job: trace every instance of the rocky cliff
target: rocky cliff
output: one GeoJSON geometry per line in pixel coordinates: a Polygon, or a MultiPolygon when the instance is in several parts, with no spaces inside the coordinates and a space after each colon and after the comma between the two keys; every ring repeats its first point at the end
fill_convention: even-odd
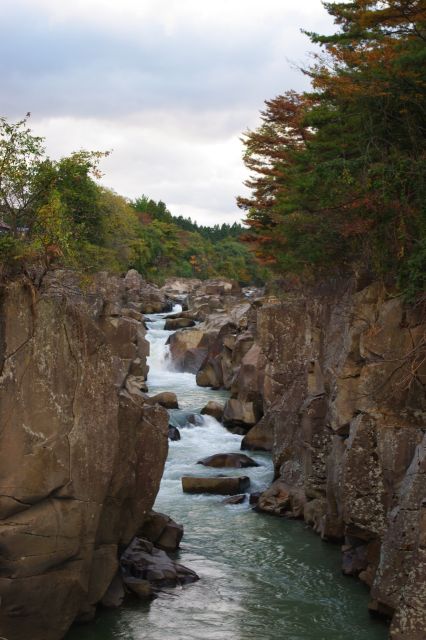
{"type": "MultiPolygon", "coordinates": [[[[254,443],[260,431],[271,438],[277,480],[260,499],[259,508],[281,515],[304,518],[323,538],[343,541],[343,571],[358,576],[371,588],[371,609],[393,617],[390,636],[394,639],[419,640],[426,635],[426,463],[425,455],[426,379],[426,325],[419,309],[407,308],[401,299],[388,296],[382,286],[374,284],[357,292],[354,283],[337,282],[315,291],[289,294],[282,303],[262,305],[258,310],[255,340],[238,373],[236,385],[245,391],[253,380],[246,371],[249,359],[264,362],[260,391],[263,398],[263,419],[254,434],[254,443]]],[[[245,442],[250,445],[250,431],[245,442]]]]}
{"type": "MultiPolygon", "coordinates": [[[[208,335],[214,316],[195,328],[181,331],[174,344],[185,344],[185,337],[201,333],[207,350],[196,376],[200,383],[228,387],[232,396],[225,407],[224,423],[244,434],[243,448],[272,450],[277,480],[259,499],[259,509],[280,516],[302,518],[324,538],[342,543],[342,569],[347,574],[358,576],[371,588],[371,611],[392,617],[391,636],[394,640],[419,640],[426,637],[426,473],[425,439],[426,423],[426,322],[421,309],[406,306],[400,297],[391,297],[379,283],[360,289],[355,282],[333,281],[312,289],[281,291],[279,298],[262,298],[253,302],[248,312],[235,323],[229,310],[220,314],[221,327],[209,342],[208,335]]],[[[181,361],[186,358],[184,348],[180,353],[181,361]]]]}
{"type": "Polygon", "coordinates": [[[126,279],[109,278],[103,273],[84,291],[69,274],[54,271],[36,284],[27,279],[2,286],[0,302],[0,635],[10,640],[58,640],[74,620],[91,618],[97,604],[103,597],[118,569],[118,551],[128,545],[150,511],[157,493],[167,453],[168,416],[164,408],[144,404],[142,391],[147,373],[146,358],[148,351],[141,311],[161,311],[168,302],[151,288],[145,290],[136,272],[129,273],[126,279]]]}

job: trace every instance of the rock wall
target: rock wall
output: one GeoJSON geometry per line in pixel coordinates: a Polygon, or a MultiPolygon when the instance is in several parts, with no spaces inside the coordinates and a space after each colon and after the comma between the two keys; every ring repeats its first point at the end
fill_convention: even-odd
{"type": "Polygon", "coordinates": [[[371,589],[371,610],[393,617],[390,636],[395,640],[419,640],[426,637],[426,460],[425,452],[426,382],[426,324],[419,311],[405,307],[401,298],[391,298],[378,283],[357,292],[355,283],[335,282],[314,291],[289,292],[280,303],[259,305],[253,345],[243,358],[232,384],[235,400],[231,400],[224,414],[235,401],[244,405],[257,394],[263,398],[263,418],[245,438],[247,447],[258,448],[264,442],[272,447],[277,480],[259,499],[259,508],[278,515],[303,518],[325,539],[342,541],[343,572],[360,577],[371,589]]]}
{"type": "Polygon", "coordinates": [[[162,309],[167,302],[150,290],[145,300],[143,284],[133,271],[125,279],[109,278],[103,273],[84,293],[68,273],[55,272],[47,275],[37,287],[27,280],[14,282],[1,289],[0,304],[0,635],[10,640],[59,640],[74,620],[90,618],[118,570],[118,550],[128,545],[150,511],[158,490],[167,453],[168,416],[164,408],[144,404],[143,387],[147,373],[146,358],[148,351],[141,311],[162,309]]]}

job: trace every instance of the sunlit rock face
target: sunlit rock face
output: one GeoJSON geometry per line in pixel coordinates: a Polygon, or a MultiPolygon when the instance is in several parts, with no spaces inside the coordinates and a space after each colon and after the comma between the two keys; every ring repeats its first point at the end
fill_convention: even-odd
{"type": "Polygon", "coordinates": [[[144,325],[130,314],[122,315],[120,310],[143,299],[135,293],[136,283],[102,275],[82,291],[77,283],[65,273],[56,272],[47,276],[37,288],[28,281],[16,281],[3,287],[1,294],[0,376],[0,634],[10,640],[55,640],[61,638],[74,620],[90,618],[111,583],[118,566],[117,546],[129,543],[151,509],[157,493],[167,452],[168,415],[162,407],[144,405],[143,394],[131,384],[136,368],[140,381],[145,379],[147,348],[144,325]]]}

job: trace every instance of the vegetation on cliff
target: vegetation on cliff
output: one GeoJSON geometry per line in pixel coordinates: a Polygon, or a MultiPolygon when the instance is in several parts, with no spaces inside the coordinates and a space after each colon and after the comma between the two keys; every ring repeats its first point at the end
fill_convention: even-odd
{"type": "Polygon", "coordinates": [[[426,57],[426,12],[423,0],[355,0],[351,2],[324,3],[339,28],[335,34],[324,37],[310,32],[311,41],[322,46],[322,54],[317,56],[314,65],[303,71],[312,79],[312,90],[301,94],[291,91],[267,101],[260,127],[245,134],[245,163],[252,175],[247,184],[251,190],[251,196],[238,198],[239,206],[246,211],[250,232],[246,236],[263,262],[273,265],[279,272],[315,273],[339,269],[362,268],[373,275],[390,277],[411,297],[426,289],[425,135],[426,87],[424,72],[426,57]]]}
{"type": "Polygon", "coordinates": [[[134,267],[147,279],[159,282],[169,276],[196,277],[205,278],[222,276],[235,279],[244,284],[261,281],[263,270],[258,265],[247,247],[237,239],[244,230],[239,224],[210,227],[201,226],[181,216],[173,217],[163,202],[156,202],[144,196],[132,202],[99,185],[96,179],[100,177],[99,162],[108,153],[80,151],[55,162],[46,155],[42,138],[33,135],[29,128],[28,116],[19,122],[11,123],[0,117],[0,273],[25,268],[36,261],[44,261],[47,267],[52,261],[83,271],[107,270],[118,273],[134,267]]]}

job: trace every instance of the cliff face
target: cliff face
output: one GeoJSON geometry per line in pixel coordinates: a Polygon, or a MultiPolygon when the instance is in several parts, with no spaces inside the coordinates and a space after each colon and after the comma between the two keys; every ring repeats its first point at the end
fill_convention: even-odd
{"type": "Polygon", "coordinates": [[[167,453],[168,413],[160,407],[144,405],[140,389],[147,372],[145,332],[137,306],[142,304],[143,292],[134,274],[124,281],[102,278],[84,295],[73,282],[54,274],[46,278],[38,291],[27,283],[15,282],[2,289],[0,311],[0,634],[11,640],[55,640],[62,637],[74,619],[90,617],[112,581],[118,566],[118,548],[129,543],[151,509],[158,489],[167,453]]]}
{"type": "Polygon", "coordinates": [[[290,294],[286,302],[262,305],[257,312],[257,326],[252,347],[244,357],[233,384],[235,401],[245,403],[249,394],[259,392],[263,399],[263,419],[244,440],[255,447],[263,437],[272,447],[277,479],[260,500],[259,507],[275,514],[303,518],[325,538],[343,541],[343,571],[357,575],[371,587],[371,609],[390,615],[394,614],[390,635],[395,639],[420,640],[426,633],[426,460],[425,452],[426,382],[425,343],[426,325],[415,311],[405,308],[400,299],[386,299],[383,289],[377,284],[358,292],[345,282],[325,290],[301,294],[290,294]]]}

